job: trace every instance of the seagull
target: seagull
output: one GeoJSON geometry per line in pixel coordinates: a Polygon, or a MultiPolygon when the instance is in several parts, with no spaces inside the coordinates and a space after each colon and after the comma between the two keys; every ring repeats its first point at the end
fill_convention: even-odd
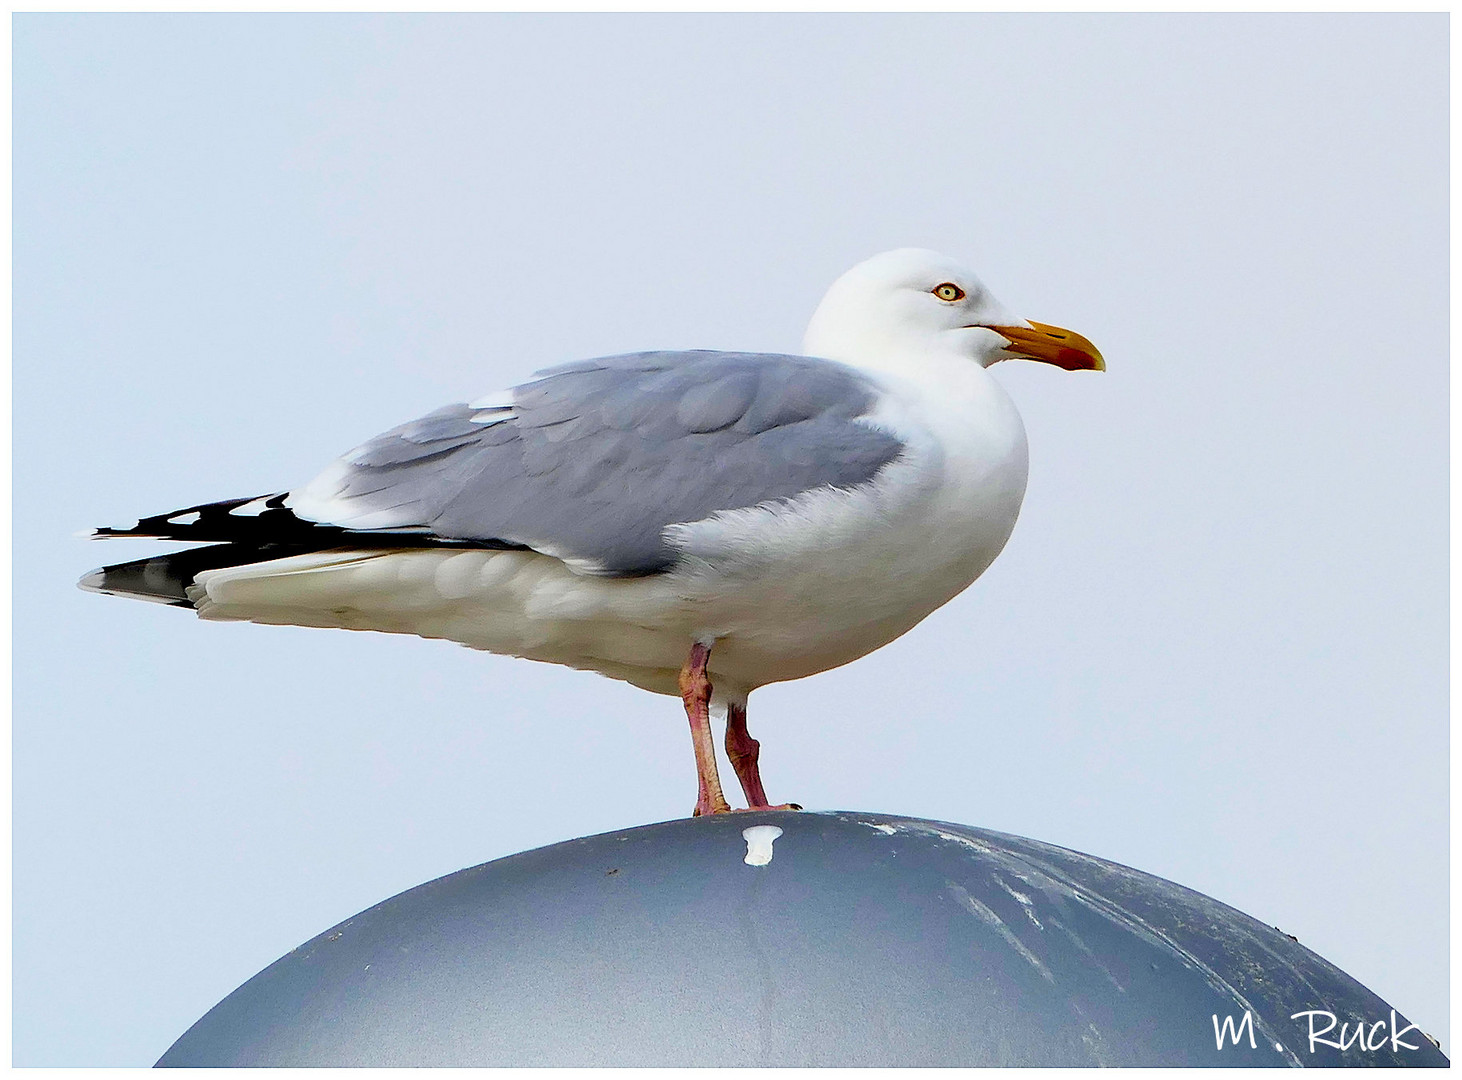
{"type": "Polygon", "coordinates": [[[752,689],[837,668],[892,642],[975,581],[1006,545],[1022,503],[1028,467],[1026,434],[1013,401],[987,369],[1003,359],[1025,358],[1072,370],[1106,370],[1102,356],[1081,334],[1014,316],[968,270],[937,252],[905,247],[856,265],[833,284],[811,318],[800,355],[658,350],[549,367],[514,388],[443,408],[372,438],[337,459],[301,488],[199,505],[89,534],[200,542],[208,545],[102,568],[81,578],[82,589],[191,608],[200,618],[410,634],[594,672],[682,700],[692,733],[698,781],[696,816],[730,812],[717,771],[711,716],[725,719],[725,749],[751,810],[800,809],[768,801],[745,712],[752,689]]]}

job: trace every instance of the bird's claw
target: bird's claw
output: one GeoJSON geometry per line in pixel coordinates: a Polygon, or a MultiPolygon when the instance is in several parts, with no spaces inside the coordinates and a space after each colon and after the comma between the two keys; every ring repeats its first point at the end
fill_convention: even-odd
{"type": "Polygon", "coordinates": [[[787,803],[788,804],[767,805],[751,807],[732,807],[725,805],[713,808],[708,811],[698,805],[693,812],[693,817],[730,813],[746,813],[770,811],[801,811],[805,808],[801,804],[787,803]]]}

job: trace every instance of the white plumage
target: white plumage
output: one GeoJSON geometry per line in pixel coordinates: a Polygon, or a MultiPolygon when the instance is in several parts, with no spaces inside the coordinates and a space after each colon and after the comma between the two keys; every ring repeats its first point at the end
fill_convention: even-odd
{"type": "MultiPolygon", "coordinates": [[[[664,553],[640,546],[622,565],[600,548],[611,539],[570,529],[579,511],[558,487],[529,488],[533,498],[566,503],[533,508],[554,526],[500,523],[488,538],[435,527],[431,500],[452,453],[477,452],[475,439],[504,439],[534,423],[524,388],[479,399],[434,427],[426,421],[355,449],[296,492],[235,505],[233,515],[292,514],[292,527],[350,530],[311,550],[201,569],[184,583],[186,598],[202,618],[372,630],[449,639],[479,649],[600,672],[656,692],[685,695],[694,729],[699,721],[686,681],[692,645],[710,650],[699,676],[717,706],[741,711],[751,689],[843,665],[893,640],[975,581],[1006,544],[1019,512],[1028,474],[1025,434],[1017,410],[987,367],[1011,355],[1100,369],[1100,355],[1080,336],[1014,318],[993,299],[974,275],[936,253],[906,248],[867,260],[835,283],[810,322],[803,353],[831,361],[821,373],[841,380],[837,392],[774,425],[779,454],[802,469],[823,467],[805,457],[865,454],[878,467],[828,460],[833,481],[741,504],[731,497],[715,504],[714,486],[739,481],[718,451],[672,494],[721,508],[690,520],[668,520],[652,539],[664,553]],[[422,534],[455,546],[386,547],[375,530],[422,534]],[[460,545],[490,539],[520,551],[460,545]],[[352,546],[351,536],[370,533],[371,546],[352,546]]],[[[685,454],[714,436],[758,466],[755,391],[739,391],[751,367],[777,359],[721,354],[685,354],[714,367],[715,383],[676,391],[658,410],[678,408],[685,454]]],[[[656,507],[655,472],[636,472],[620,462],[646,452],[644,429],[619,421],[652,401],[631,396],[616,406],[612,371],[605,392],[584,393],[567,419],[595,418],[591,436],[608,448],[579,483],[588,515],[605,489],[623,493],[603,513],[623,512],[631,499],[656,507]]],[[[546,426],[545,438],[566,440],[543,472],[556,477],[574,466],[573,428],[546,426]]],[[[725,808],[713,772],[710,792],[698,733],[703,813],[725,808]]],[[[685,373],[675,364],[643,374],[631,386],[659,387],[685,373]]],[[[800,383],[789,375],[780,398],[763,406],[787,409],[800,383]]],[[[83,583],[110,592],[104,571],[83,583]]],[[[774,491],[779,457],[766,467],[774,491]]]]}

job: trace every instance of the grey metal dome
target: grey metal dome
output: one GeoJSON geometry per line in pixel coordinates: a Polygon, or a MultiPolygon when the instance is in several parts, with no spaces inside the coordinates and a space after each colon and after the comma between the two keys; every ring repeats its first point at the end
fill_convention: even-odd
{"type": "Polygon", "coordinates": [[[876,814],[765,812],[680,820],[566,842],[467,869],[402,893],[317,936],[255,976],[194,1024],[157,1063],[161,1066],[386,1065],[1446,1065],[1448,1059],[1415,1029],[1374,1049],[1309,1045],[1307,1009],[1329,1012],[1350,1025],[1391,1020],[1390,1005],[1293,939],[1221,903],[1157,877],[1059,847],[970,827],[876,814]],[[1230,1017],[1240,1039],[1217,1048],[1215,1026],[1230,1017]]]}

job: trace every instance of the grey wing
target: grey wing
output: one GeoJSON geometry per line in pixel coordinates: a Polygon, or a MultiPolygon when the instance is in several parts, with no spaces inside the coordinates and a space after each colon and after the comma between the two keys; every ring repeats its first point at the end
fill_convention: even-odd
{"type": "Polygon", "coordinates": [[[878,392],[861,374],[841,364],[807,357],[715,352],[659,352],[587,361],[550,370],[498,400],[450,406],[383,434],[344,456],[284,502],[301,518],[358,531],[410,532],[456,542],[495,542],[540,550],[596,574],[641,575],[668,569],[678,557],[664,537],[666,526],[792,496],[819,487],[849,488],[868,482],[904,449],[897,437],[866,422],[878,392]]]}

